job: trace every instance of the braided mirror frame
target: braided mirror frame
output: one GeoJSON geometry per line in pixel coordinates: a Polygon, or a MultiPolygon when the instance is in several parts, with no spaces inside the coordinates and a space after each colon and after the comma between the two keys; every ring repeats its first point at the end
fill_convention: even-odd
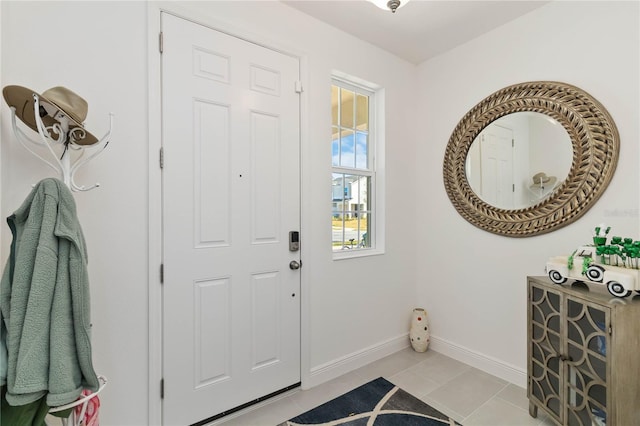
{"type": "Polygon", "coordinates": [[[445,152],[443,169],[444,185],[449,198],[460,215],[474,226],[492,233],[510,237],[527,237],[547,233],[572,223],[586,213],[600,197],[608,185],[616,169],[619,152],[619,135],[613,119],[599,102],[583,90],[565,83],[549,81],[535,81],[511,85],[492,94],[473,107],[460,121],[450,137],[445,152]],[[572,164],[566,180],[547,198],[534,206],[513,210],[500,209],[481,200],[472,190],[466,177],[465,168],[466,158],[471,145],[478,134],[489,124],[502,116],[520,111],[531,111],[546,114],[560,123],[568,133],[573,147],[572,164]]]}

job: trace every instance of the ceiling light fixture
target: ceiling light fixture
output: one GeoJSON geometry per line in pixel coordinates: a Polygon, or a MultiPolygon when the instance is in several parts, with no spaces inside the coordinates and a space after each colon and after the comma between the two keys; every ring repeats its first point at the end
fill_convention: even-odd
{"type": "Polygon", "coordinates": [[[369,0],[378,7],[385,10],[390,10],[393,14],[398,9],[402,7],[411,0],[369,0]]]}

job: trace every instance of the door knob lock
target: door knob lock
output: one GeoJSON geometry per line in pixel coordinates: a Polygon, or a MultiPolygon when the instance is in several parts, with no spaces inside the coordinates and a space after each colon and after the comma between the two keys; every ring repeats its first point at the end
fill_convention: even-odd
{"type": "Polygon", "coordinates": [[[290,262],[289,266],[291,270],[295,270],[300,269],[301,265],[302,267],[302,262],[299,262],[295,260],[294,260],[290,262]]]}

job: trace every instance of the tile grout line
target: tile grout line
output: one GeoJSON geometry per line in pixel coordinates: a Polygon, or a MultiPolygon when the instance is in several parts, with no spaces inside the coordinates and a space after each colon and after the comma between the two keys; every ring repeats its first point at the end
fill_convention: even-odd
{"type": "Polygon", "coordinates": [[[533,420],[537,421],[537,426],[543,425],[543,424],[545,420],[545,416],[539,413],[537,417],[532,417],[529,413],[528,409],[524,409],[521,407],[501,397],[497,396],[493,397],[496,398],[500,399],[504,402],[522,411],[527,415],[533,420]]]}
{"type": "Polygon", "coordinates": [[[509,385],[509,383],[507,383],[486,401],[479,406],[474,410],[467,416],[464,418],[463,423],[465,422],[478,411],[483,407],[493,400],[495,398],[497,398],[499,393],[506,389],[509,385]]]}

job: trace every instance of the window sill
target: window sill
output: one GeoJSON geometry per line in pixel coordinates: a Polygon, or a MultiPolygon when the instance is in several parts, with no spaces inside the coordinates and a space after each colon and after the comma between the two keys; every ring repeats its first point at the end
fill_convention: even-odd
{"type": "Polygon", "coordinates": [[[377,249],[370,249],[348,250],[342,250],[337,252],[333,252],[333,260],[336,261],[350,259],[355,258],[368,257],[373,256],[382,255],[386,252],[382,249],[375,248],[377,249]]]}

